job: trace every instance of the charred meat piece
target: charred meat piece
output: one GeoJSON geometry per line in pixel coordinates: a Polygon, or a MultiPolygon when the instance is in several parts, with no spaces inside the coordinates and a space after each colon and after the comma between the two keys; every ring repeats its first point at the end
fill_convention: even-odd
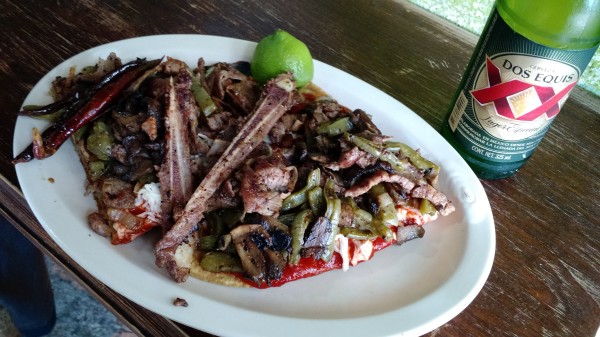
{"type": "Polygon", "coordinates": [[[108,238],[112,235],[112,230],[104,216],[98,212],[94,212],[89,214],[87,220],[88,218],[88,223],[90,227],[93,231],[101,236],[108,238]]]}
{"type": "Polygon", "coordinates": [[[281,207],[283,199],[291,193],[296,183],[297,175],[297,169],[293,166],[286,166],[281,156],[270,156],[256,159],[252,166],[245,166],[243,170],[243,174],[241,182],[241,194],[244,205],[244,211],[248,213],[257,213],[265,215],[276,215],[281,207]]]}
{"type": "Polygon", "coordinates": [[[236,64],[222,63],[216,63],[212,68],[206,77],[207,86],[213,100],[217,101],[223,111],[227,111],[236,115],[240,115],[245,116],[251,113],[260,97],[260,85],[250,77],[240,71],[236,64]]]}
{"type": "Polygon", "coordinates": [[[311,256],[315,259],[321,258],[327,248],[328,242],[332,233],[333,229],[333,225],[329,219],[325,217],[319,217],[315,223],[310,227],[308,237],[306,238],[302,247],[301,253],[303,257],[311,256]]]}
{"type": "Polygon", "coordinates": [[[345,196],[350,197],[356,197],[368,192],[372,187],[380,183],[385,182],[397,183],[401,185],[405,189],[410,190],[414,187],[414,183],[402,176],[395,174],[383,170],[379,170],[356,183],[350,187],[345,191],[345,196]]]}
{"type": "MultiPolygon", "coordinates": [[[[232,112],[227,111],[217,111],[208,116],[205,117],[205,122],[208,128],[212,131],[219,131],[225,129],[229,129],[227,128],[233,124],[230,123],[234,120],[232,112]]],[[[230,137],[225,137],[228,138],[230,137]]]]}
{"type": "Polygon", "coordinates": [[[338,226],[343,227],[351,227],[353,223],[354,219],[354,208],[347,202],[342,202],[341,205],[340,217],[338,226]]]}
{"type": "Polygon", "coordinates": [[[236,110],[243,111],[245,115],[250,113],[255,105],[260,95],[260,91],[258,83],[252,80],[247,79],[238,83],[234,83],[226,87],[225,89],[232,106],[234,106],[236,110]]]}
{"type": "Polygon", "coordinates": [[[373,156],[363,151],[361,151],[356,147],[352,147],[352,149],[347,151],[342,154],[338,162],[339,168],[342,169],[348,168],[356,164],[358,167],[365,168],[376,163],[377,159],[373,156]]]}
{"type": "Polygon", "coordinates": [[[433,186],[424,184],[416,187],[411,191],[411,196],[415,198],[423,198],[429,200],[435,207],[439,211],[441,215],[447,215],[454,211],[455,209],[454,205],[447,199],[446,195],[434,188],[433,186]]]}
{"type": "Polygon", "coordinates": [[[133,185],[118,178],[111,177],[113,178],[107,178],[102,181],[99,192],[103,201],[103,205],[106,207],[110,207],[133,208],[135,204],[135,196],[133,192],[133,185]]]}
{"type": "Polygon", "coordinates": [[[122,66],[122,60],[114,53],[110,53],[106,60],[100,58],[96,65],[92,67],[87,67],[83,69],[79,73],[72,76],[62,77],[57,77],[52,84],[52,94],[55,100],[61,100],[78,92],[82,92],[88,90],[108,74],[114,71],[122,66]]]}
{"type": "Polygon", "coordinates": [[[228,208],[236,208],[242,205],[242,201],[239,195],[239,182],[235,179],[228,179],[219,187],[211,199],[207,201],[206,212],[212,211],[217,209],[228,208]]]}
{"type": "Polygon", "coordinates": [[[389,164],[379,161],[378,161],[371,165],[364,167],[356,166],[352,166],[342,171],[341,170],[341,174],[345,188],[349,188],[353,186],[358,182],[372,174],[379,171],[385,171],[393,175],[394,171],[389,164]]]}
{"type": "Polygon", "coordinates": [[[351,121],[357,128],[361,132],[368,131],[368,132],[381,135],[381,132],[373,122],[368,114],[364,111],[360,109],[355,109],[351,115],[352,116],[351,121]]]}
{"type": "Polygon", "coordinates": [[[183,307],[188,307],[188,303],[185,299],[177,297],[173,300],[173,304],[174,306],[183,307]]]}
{"type": "Polygon", "coordinates": [[[155,150],[147,147],[145,142],[149,139],[143,133],[138,132],[126,136],[121,143],[115,143],[111,149],[111,156],[117,160],[113,165],[109,167],[110,173],[126,181],[134,183],[138,181],[146,181],[148,177],[152,177],[156,174],[155,167],[159,163],[162,156],[162,145],[155,150]]]}
{"type": "Polygon", "coordinates": [[[138,182],[143,183],[154,181],[156,174],[156,168],[161,164],[164,153],[164,130],[162,109],[163,105],[153,97],[145,96],[138,92],[119,104],[105,121],[110,128],[113,141],[110,152],[112,162],[103,176],[115,176],[125,181],[134,183],[138,182]]]}

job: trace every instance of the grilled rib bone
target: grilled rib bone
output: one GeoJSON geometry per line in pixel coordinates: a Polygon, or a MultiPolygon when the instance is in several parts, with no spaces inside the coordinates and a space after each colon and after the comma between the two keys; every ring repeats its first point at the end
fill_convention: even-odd
{"type": "Polygon", "coordinates": [[[180,72],[177,81],[171,76],[169,80],[169,89],[165,119],[166,133],[165,138],[166,142],[166,154],[158,174],[163,201],[162,206],[164,226],[165,231],[169,229],[173,214],[185,206],[193,191],[189,146],[188,129],[185,121],[189,119],[188,115],[197,113],[188,109],[189,105],[184,101],[193,99],[190,92],[191,78],[187,72],[180,72]]]}
{"type": "Polygon", "coordinates": [[[177,254],[177,248],[185,242],[203,217],[205,206],[213,194],[235,169],[240,165],[256,146],[262,142],[272,127],[291,106],[293,102],[293,93],[295,85],[290,74],[282,74],[266,84],[256,108],[246,121],[241,130],[195,190],[178,220],[156,245],[156,264],[160,267],[164,267],[177,282],[184,282],[188,277],[193,256],[188,248],[186,254],[177,254]]]}

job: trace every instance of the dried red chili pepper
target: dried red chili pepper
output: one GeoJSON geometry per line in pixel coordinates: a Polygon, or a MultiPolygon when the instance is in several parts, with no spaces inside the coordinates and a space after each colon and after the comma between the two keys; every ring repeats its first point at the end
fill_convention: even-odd
{"type": "MultiPolygon", "coordinates": [[[[73,99],[71,107],[77,106],[82,106],[71,116],[52,125],[42,133],[41,138],[36,137],[36,141],[32,142],[26,149],[13,159],[12,164],[30,161],[34,159],[43,159],[53,155],[64,142],[75,132],[90,122],[98,118],[112,106],[124,93],[126,89],[147,70],[157,66],[162,60],[147,61],[139,59],[128,63],[108,74],[95,86],[94,90],[89,99],[83,106],[81,100],[73,99]]],[[[49,112],[58,105],[51,105],[37,109],[37,110],[49,112]]]]}
{"type": "Polygon", "coordinates": [[[58,111],[64,108],[72,107],[76,102],[83,100],[83,92],[75,92],[74,94],[63,99],[59,100],[47,105],[40,107],[33,107],[27,106],[20,110],[18,114],[22,116],[36,117],[40,116],[44,116],[58,111]]]}

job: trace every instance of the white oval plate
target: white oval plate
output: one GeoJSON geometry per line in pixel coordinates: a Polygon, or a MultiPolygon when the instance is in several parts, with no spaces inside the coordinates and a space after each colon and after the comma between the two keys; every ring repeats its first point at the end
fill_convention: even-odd
{"type": "MultiPolygon", "coordinates": [[[[314,82],[350,109],[360,108],[370,113],[382,132],[421,150],[424,155],[441,165],[442,172],[438,186],[456,204],[457,212],[426,225],[425,238],[389,248],[377,254],[372,260],[351,268],[348,272],[335,271],[268,290],[230,288],[192,279],[180,285],[172,281],[166,272],[155,266],[153,246],[156,237],[144,237],[129,245],[115,246],[91,231],[86,222],[87,214],[96,209],[91,196],[84,197],[84,172],[70,141],[51,158],[17,165],[16,169],[22,191],[32,210],[44,228],[63,250],[95,277],[124,296],[144,307],[186,325],[220,336],[300,336],[324,334],[346,336],[418,336],[437,328],[457,315],[472,301],[483,286],[492,267],[495,248],[494,224],[490,205],[480,182],[462,159],[436,131],[404,105],[370,85],[338,69],[316,61],[314,82]],[[176,307],[172,303],[177,296],[188,301],[189,307],[176,307]]],[[[129,39],[95,47],[66,60],[43,77],[35,86],[23,104],[44,104],[52,102],[48,93],[52,79],[67,74],[70,67],[90,65],[114,52],[126,62],[137,57],[159,58],[164,55],[184,60],[193,67],[201,56],[209,64],[222,61],[250,60],[256,43],[223,37],[194,35],[161,35],[129,39]]],[[[19,154],[31,141],[31,131],[34,126],[43,129],[47,124],[30,118],[19,117],[16,124],[13,151],[19,154]]]]}

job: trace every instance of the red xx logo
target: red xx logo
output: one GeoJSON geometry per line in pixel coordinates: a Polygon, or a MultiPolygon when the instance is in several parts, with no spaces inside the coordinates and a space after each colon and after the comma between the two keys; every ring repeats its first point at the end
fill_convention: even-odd
{"type": "Polygon", "coordinates": [[[502,82],[500,69],[492,63],[488,56],[486,58],[486,69],[489,83],[489,87],[484,88],[471,91],[472,96],[482,105],[493,103],[498,114],[507,118],[522,121],[532,121],[545,114],[548,119],[555,117],[559,111],[558,102],[565,97],[576,83],[572,83],[556,94],[552,87],[536,85],[524,82],[518,79],[502,82]],[[536,93],[541,105],[522,113],[516,113],[509,103],[508,97],[518,94],[531,89],[536,93]]]}

